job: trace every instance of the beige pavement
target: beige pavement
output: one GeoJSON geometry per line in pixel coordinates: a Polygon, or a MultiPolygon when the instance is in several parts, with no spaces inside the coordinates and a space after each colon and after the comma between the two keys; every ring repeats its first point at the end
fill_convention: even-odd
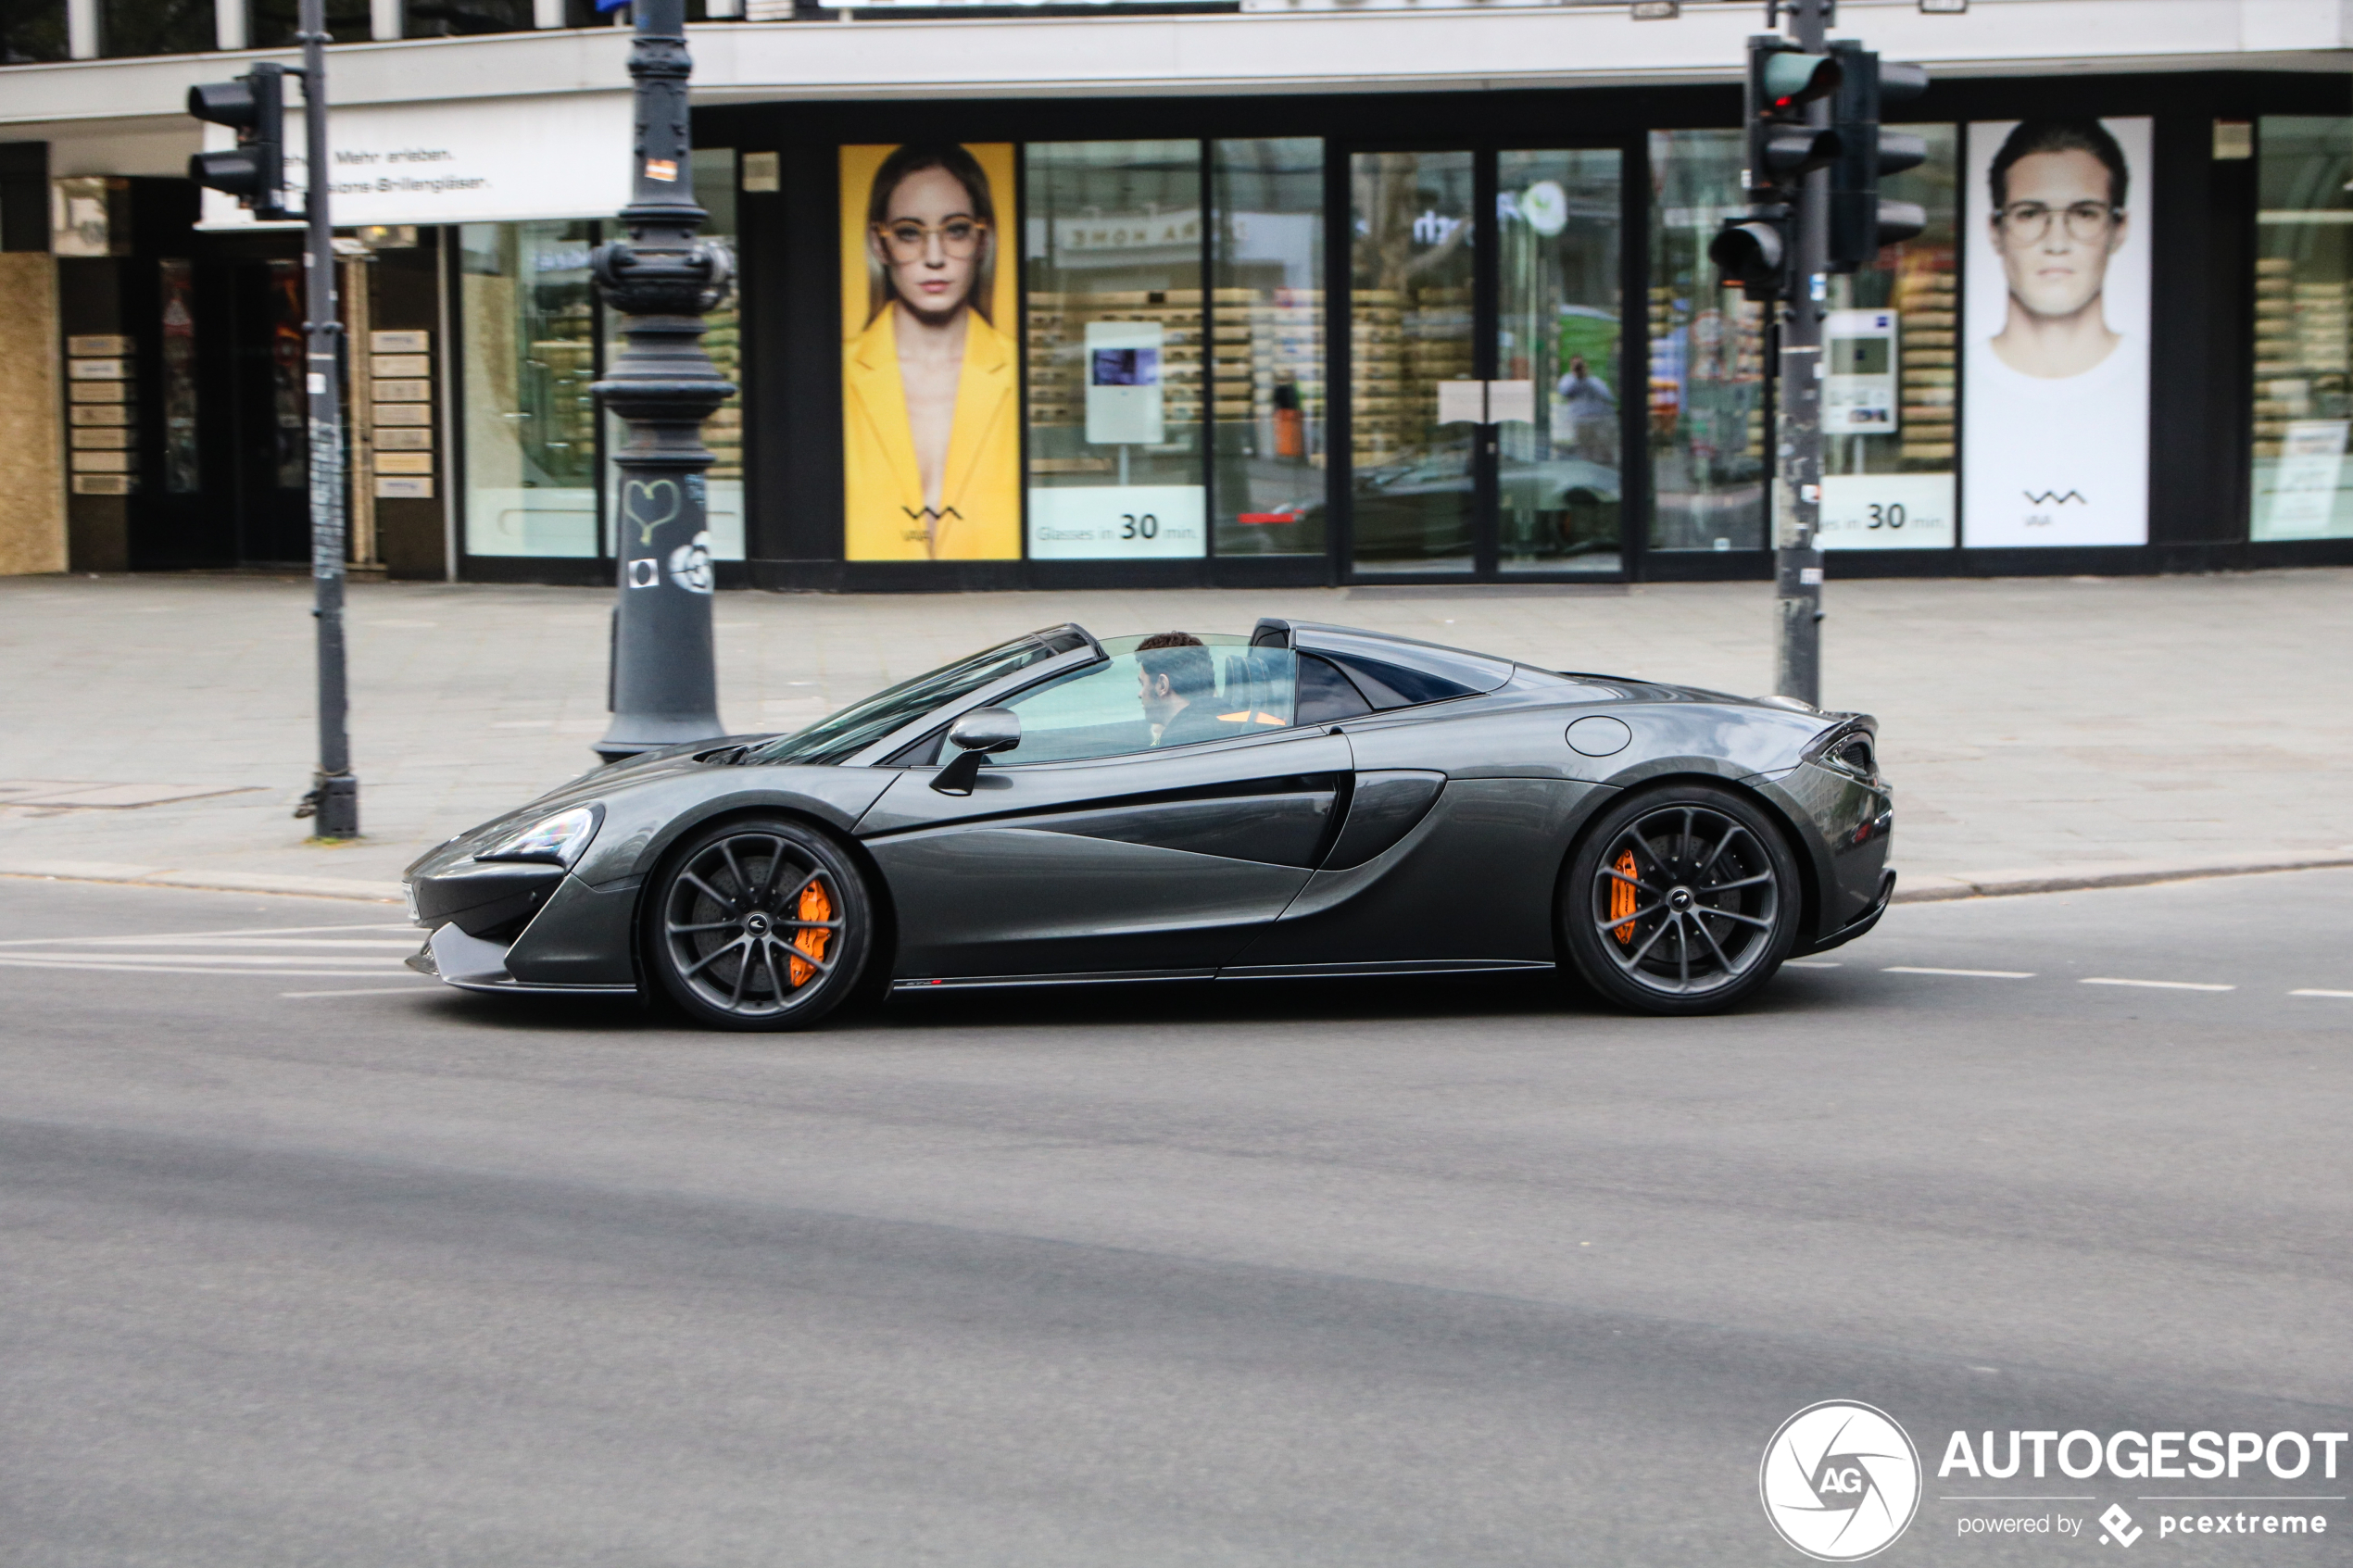
{"type": "MultiPolygon", "coordinates": [[[[593,765],[588,744],[603,731],[608,590],[357,583],[351,593],[354,746],[367,838],[337,848],[310,846],[291,813],[315,757],[308,583],[296,578],[155,577],[0,579],[0,871],[346,893],[382,892],[422,848],[593,765]]],[[[1887,767],[1898,785],[1896,859],[1911,889],[1929,892],[2353,858],[2353,571],[2328,570],[2206,577],[1831,583],[1825,646],[1828,703],[1878,713],[1887,767]]],[[[727,593],[716,601],[723,716],[738,730],[788,729],[884,684],[1011,633],[1067,619],[1099,631],[1244,630],[1262,613],[1327,620],[1459,644],[1554,667],[1619,672],[1751,694],[1769,687],[1771,601],[1764,584],[1641,585],[1623,593],[1450,590],[1152,591],[866,596],[727,593]]]]}

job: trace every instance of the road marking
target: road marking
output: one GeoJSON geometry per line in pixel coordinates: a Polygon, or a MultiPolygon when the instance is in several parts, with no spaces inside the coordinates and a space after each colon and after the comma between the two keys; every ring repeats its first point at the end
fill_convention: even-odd
{"type": "Polygon", "coordinates": [[[2340,990],[2308,988],[2291,990],[2290,996],[2353,999],[2353,990],[2340,990]]]}
{"type": "Polygon", "coordinates": [[[1809,969],[1830,969],[1843,967],[1839,961],[1808,960],[1789,960],[1784,961],[1783,967],[1809,969]]]}
{"type": "Polygon", "coordinates": [[[308,998],[352,996],[412,995],[430,988],[429,977],[420,975],[417,983],[392,987],[362,988],[339,990],[287,992],[278,994],[283,998],[308,998]]]}
{"type": "Polygon", "coordinates": [[[380,979],[392,971],[385,967],[360,971],[289,969],[229,969],[162,964],[112,963],[64,963],[0,956],[0,967],[38,968],[74,972],[114,972],[157,974],[196,974],[221,977],[265,977],[313,979],[323,978],[380,979]]]}
{"type": "Polygon", "coordinates": [[[418,930],[406,922],[343,925],[236,929],[215,932],[174,933],[145,935],[17,939],[0,941],[0,948],[55,946],[61,943],[81,944],[115,944],[166,943],[186,941],[219,942],[233,938],[263,937],[313,937],[340,933],[418,930]]]}
{"type": "Polygon", "coordinates": [[[2032,978],[2035,972],[2011,972],[1968,969],[1908,966],[1887,966],[1881,972],[1989,978],[2032,978]]]}
{"type": "Polygon", "coordinates": [[[2211,992],[2225,992],[2234,990],[2235,986],[2231,985],[2104,977],[2091,977],[2081,980],[2081,984],[2095,985],[2108,985],[2211,992]]]}

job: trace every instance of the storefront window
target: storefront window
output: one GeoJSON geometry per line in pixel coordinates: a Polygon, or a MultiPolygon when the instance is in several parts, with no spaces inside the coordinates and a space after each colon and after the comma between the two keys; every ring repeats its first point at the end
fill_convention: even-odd
{"type": "Polygon", "coordinates": [[[1620,514],[1621,158],[1617,149],[1502,151],[1497,163],[1501,286],[1497,375],[1504,383],[1529,383],[1525,417],[1498,421],[1499,567],[1503,571],[1620,571],[1620,514]]]}
{"type": "Polygon", "coordinates": [[[2347,391],[2353,321],[2348,321],[2348,292],[2353,289],[2353,203],[2347,187],[2353,175],[2353,119],[2338,117],[2265,117],[2259,123],[2259,195],[2255,309],[2252,537],[2258,541],[2353,536],[2353,480],[2345,460],[2353,408],[2347,391]]]}
{"type": "Polygon", "coordinates": [[[591,389],[598,370],[597,311],[587,264],[595,226],[578,220],[508,224],[467,224],[460,229],[465,433],[465,527],[467,553],[479,556],[594,558],[598,552],[596,406],[591,389]]]}
{"type": "Polygon", "coordinates": [[[1946,548],[1956,544],[1957,239],[1958,136],[1956,126],[1904,127],[1925,141],[1929,155],[1921,166],[1882,181],[1882,196],[1921,206],[1928,221],[1919,237],[1883,249],[1873,267],[1830,279],[1831,315],[1825,323],[1824,470],[1819,538],[1824,548],[1946,548]]]}
{"type": "Polygon", "coordinates": [[[1207,508],[1202,474],[1202,169],[1198,141],[1032,144],[1026,148],[1025,284],[1029,376],[1028,554],[1036,559],[1199,558],[1205,553],[1207,508]]]}
{"type": "Polygon", "coordinates": [[[1351,348],[1352,567],[1356,572],[1469,571],[1474,566],[1477,424],[1484,406],[1461,407],[1448,393],[1476,386],[1476,159],[1471,151],[1458,150],[1354,154],[1352,159],[1351,348]]]}
{"type": "Polygon", "coordinates": [[[131,56],[202,52],[214,48],[216,41],[213,7],[208,0],[105,0],[101,9],[102,53],[108,56],[131,56]]]}
{"type": "Polygon", "coordinates": [[[1310,138],[1221,141],[1214,144],[1213,417],[1217,549],[1220,554],[1319,554],[1325,551],[1327,480],[1322,142],[1310,138]]]}
{"type": "Polygon", "coordinates": [[[1648,542],[1653,550],[1750,550],[1768,547],[1764,307],[1722,286],[1705,251],[1724,218],[1740,210],[1743,141],[1740,131],[1653,132],[1649,143],[1653,193],[1651,250],[1649,438],[1655,500],[1648,542]]]}

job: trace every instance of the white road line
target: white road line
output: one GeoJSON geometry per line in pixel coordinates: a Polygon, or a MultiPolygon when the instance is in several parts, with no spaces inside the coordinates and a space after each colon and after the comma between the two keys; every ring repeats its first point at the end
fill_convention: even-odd
{"type": "Polygon", "coordinates": [[[2353,999],[2353,990],[2343,990],[2310,988],[2301,988],[2290,991],[2290,996],[2349,999],[2353,999]]]}
{"type": "Polygon", "coordinates": [[[0,956],[0,967],[48,969],[61,972],[208,975],[218,977],[272,977],[311,980],[321,978],[383,979],[389,971],[383,968],[359,971],[290,969],[231,969],[185,966],[103,963],[59,963],[0,956]]]}
{"type": "Polygon", "coordinates": [[[2091,985],[2107,985],[2210,992],[2225,992],[2234,990],[2235,986],[2232,985],[2105,977],[2088,977],[2079,983],[2091,985]]]}
{"type": "Polygon", "coordinates": [[[321,991],[283,992],[278,995],[283,998],[308,998],[353,996],[376,996],[404,994],[417,994],[431,987],[430,978],[420,975],[416,983],[401,986],[321,991]]]}
{"type": "Polygon", "coordinates": [[[1808,969],[1830,969],[1843,967],[1839,961],[1812,960],[1789,960],[1784,961],[1783,967],[1808,969]]]}
{"type": "Polygon", "coordinates": [[[214,966],[224,969],[271,964],[305,966],[371,963],[395,968],[401,960],[391,956],[291,954],[213,953],[163,953],[146,954],[119,950],[96,953],[59,952],[31,954],[20,951],[0,956],[0,963],[63,968],[143,966],[154,964],[214,966]]]}
{"type": "Polygon", "coordinates": [[[2032,978],[2035,972],[2011,972],[1969,969],[1909,966],[1886,966],[1881,972],[1988,978],[2032,978]]]}
{"type": "Polygon", "coordinates": [[[340,933],[418,930],[406,921],[342,925],[235,929],[214,932],[189,932],[111,936],[12,939],[0,942],[0,948],[53,945],[61,941],[90,942],[137,942],[238,937],[319,936],[340,933]]]}
{"type": "Polygon", "coordinates": [[[422,934],[414,940],[393,938],[331,939],[314,938],[229,936],[85,937],[56,937],[38,944],[28,942],[15,945],[16,951],[40,947],[94,948],[107,951],[142,947],[181,948],[208,947],[354,950],[415,950],[422,939],[422,934]]]}

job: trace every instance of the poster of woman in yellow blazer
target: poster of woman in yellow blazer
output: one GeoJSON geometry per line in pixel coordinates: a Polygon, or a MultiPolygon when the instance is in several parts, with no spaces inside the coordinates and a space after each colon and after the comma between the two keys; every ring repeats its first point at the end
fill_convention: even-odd
{"type": "Polygon", "coordinates": [[[842,147],[846,558],[857,561],[1018,558],[1021,553],[1020,400],[1013,268],[998,269],[1001,234],[993,191],[1013,191],[1013,146],[941,144],[842,147]]]}

